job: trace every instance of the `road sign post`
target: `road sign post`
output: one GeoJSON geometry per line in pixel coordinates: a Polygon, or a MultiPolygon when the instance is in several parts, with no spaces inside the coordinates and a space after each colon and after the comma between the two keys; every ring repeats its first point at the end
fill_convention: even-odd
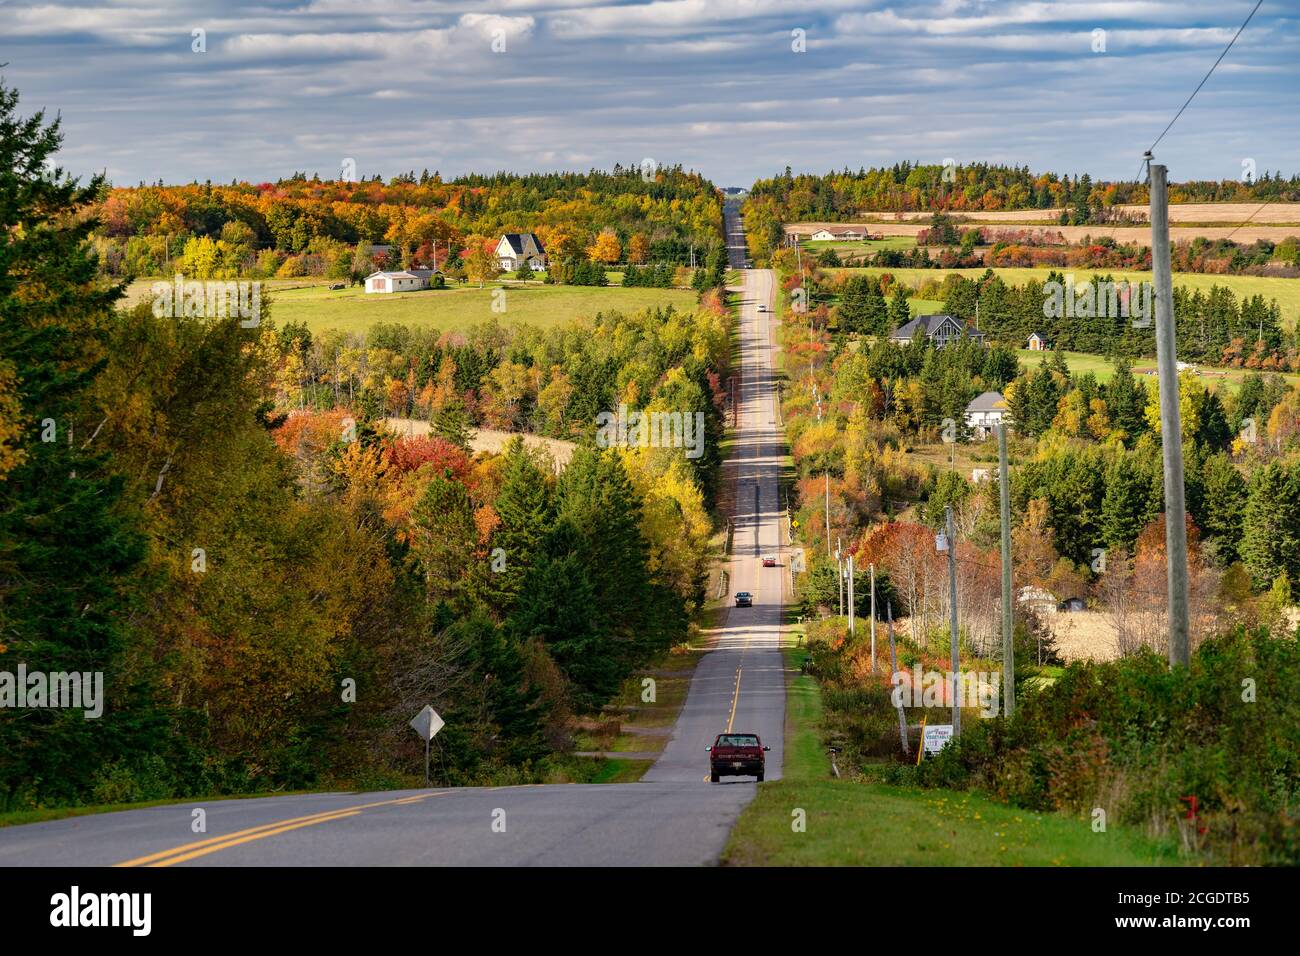
{"type": "Polygon", "coordinates": [[[431,705],[427,705],[408,723],[425,741],[425,785],[429,787],[430,779],[430,743],[432,739],[446,724],[431,705]]]}

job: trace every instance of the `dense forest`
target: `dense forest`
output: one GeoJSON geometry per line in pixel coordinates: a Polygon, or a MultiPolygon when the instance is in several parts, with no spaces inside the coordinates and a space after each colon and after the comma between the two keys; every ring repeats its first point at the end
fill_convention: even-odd
{"type": "Polygon", "coordinates": [[[699,174],[668,166],[650,172],[616,166],[612,172],[562,173],[468,177],[445,184],[437,174],[405,174],[391,179],[323,180],[300,173],[273,183],[150,185],[108,188],[92,212],[98,220],[93,236],[101,267],[111,276],[157,276],[177,270],[195,278],[322,276],[341,279],[379,267],[437,266],[452,270],[478,251],[492,252],[502,232],[536,232],[553,262],[587,259],[608,264],[687,263],[721,241],[721,193],[699,174]]]}
{"type": "MultiPolygon", "coordinates": [[[[46,169],[60,142],[57,121],[19,117],[16,93],[0,87],[0,628],[0,671],[103,673],[106,699],[101,718],[57,708],[0,711],[0,809],[322,786],[384,787],[410,782],[421,766],[419,742],[405,721],[431,702],[448,722],[434,747],[434,773],[448,783],[574,779],[568,719],[607,700],[633,668],[685,638],[703,586],[729,348],[727,312],[713,290],[695,312],[611,313],[546,331],[489,327],[441,336],[392,325],[350,338],[277,327],[266,303],[259,323],[156,315],[147,304],[119,309],[122,286],[104,281],[92,245],[105,184],[97,178],[81,184],[46,169]],[[697,412],[706,418],[706,455],[690,460],[677,448],[598,448],[594,418],[622,401],[633,408],[697,412]],[[513,439],[501,452],[471,452],[469,442],[479,423],[531,429],[578,442],[566,467],[513,439]],[[379,421],[392,412],[432,420],[429,434],[400,437],[379,421]]],[[[216,191],[148,191],[159,201],[216,191]]],[[[294,190],[338,189],[297,180],[294,190]]]]}
{"type": "MultiPolygon", "coordinates": [[[[1068,224],[1112,222],[1111,207],[1124,204],[1145,204],[1150,200],[1144,183],[1095,181],[1087,174],[1072,176],[995,164],[941,165],[904,162],[888,167],[831,172],[824,175],[793,174],[788,167],[782,175],[756,181],[750,189],[750,204],[770,206],[779,221],[844,221],[872,212],[946,210],[954,212],[1060,208],[1066,210],[1068,224]]],[[[1300,201],[1300,176],[1263,172],[1256,181],[1196,181],[1170,184],[1170,203],[1203,202],[1300,201]]]]}
{"type": "MultiPolygon", "coordinates": [[[[909,288],[889,274],[827,273],[807,262],[803,285],[811,323],[834,334],[883,335],[904,324],[910,316],[910,297],[942,300],[944,312],[954,315],[995,342],[1022,349],[1031,333],[1038,333],[1054,348],[1135,359],[1155,356],[1154,318],[1140,285],[1102,274],[1091,280],[1048,269],[1042,280],[1012,285],[991,270],[973,279],[956,273],[909,288]]],[[[1239,296],[1228,288],[1216,285],[1205,291],[1178,286],[1173,289],[1180,359],[1218,366],[1276,371],[1300,371],[1300,346],[1295,331],[1284,326],[1277,301],[1259,295],[1239,296]]],[[[784,265],[791,258],[785,250],[776,257],[784,265]]]]}

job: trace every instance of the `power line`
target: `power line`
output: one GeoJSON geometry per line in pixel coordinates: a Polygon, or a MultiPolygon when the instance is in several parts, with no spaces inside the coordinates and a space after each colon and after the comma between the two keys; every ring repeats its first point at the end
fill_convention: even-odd
{"type": "Polygon", "coordinates": [[[1148,153],[1153,152],[1155,148],[1181,116],[1227,54],[1251,20],[1262,4],[1263,0],[1257,0],[1255,6],[1210,69],[1165,128],[1148,149],[1148,153]]]}
{"type": "MultiPolygon", "coordinates": [[[[1159,144],[1195,98],[1233,46],[1262,4],[1263,0],[1258,0],[1254,7],[1206,74],[1164,129],[1147,150],[1134,178],[1135,184],[1141,182],[1142,173],[1149,163],[1155,147],[1159,144]]],[[[1118,221],[1109,235],[1112,240],[1119,226],[1118,221]]],[[[1241,228],[1251,220],[1248,219],[1236,228],[1241,228]]],[[[1235,233],[1235,229],[1228,238],[1235,233]]]]}

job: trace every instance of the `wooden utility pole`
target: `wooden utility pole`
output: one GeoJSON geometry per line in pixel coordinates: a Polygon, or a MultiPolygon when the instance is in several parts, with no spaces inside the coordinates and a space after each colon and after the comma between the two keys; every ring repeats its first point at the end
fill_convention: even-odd
{"type": "Polygon", "coordinates": [[[1168,212],[1167,167],[1153,163],[1150,167],[1150,215],[1152,230],[1152,258],[1155,305],[1157,358],[1162,442],[1168,584],[1168,656],[1171,667],[1188,666],[1190,657],[1188,577],[1184,469],[1181,442],[1180,393],[1177,371],[1175,318],[1173,310],[1168,212]]]}
{"type": "Polygon", "coordinates": [[[876,672],[876,596],[874,566],[872,561],[869,565],[870,575],[870,645],[872,674],[876,672]]]}
{"type": "MultiPolygon", "coordinates": [[[[891,674],[897,674],[897,656],[893,630],[892,607],[892,601],[887,601],[887,629],[891,660],[891,674]]],[[[901,744],[905,757],[910,755],[907,733],[905,713],[901,704],[897,709],[901,744]]]]}
{"type": "Polygon", "coordinates": [[[998,439],[1001,528],[1001,565],[1002,615],[1004,712],[1008,718],[1012,716],[1015,704],[1013,627],[1012,580],[1010,500],[1009,463],[1005,422],[997,425],[998,439]]]}
{"type": "Polygon", "coordinates": [[[957,596],[957,586],[954,524],[952,506],[948,504],[945,508],[949,582],[952,688],[952,721],[954,738],[960,734],[959,662],[957,596]]]}
{"type": "Polygon", "coordinates": [[[847,558],[847,582],[848,604],[849,632],[850,638],[855,637],[855,602],[854,579],[854,556],[850,553],[847,558]]]}
{"type": "Polygon", "coordinates": [[[825,472],[825,515],[826,531],[828,550],[830,549],[831,531],[829,512],[829,472],[825,472]]]}

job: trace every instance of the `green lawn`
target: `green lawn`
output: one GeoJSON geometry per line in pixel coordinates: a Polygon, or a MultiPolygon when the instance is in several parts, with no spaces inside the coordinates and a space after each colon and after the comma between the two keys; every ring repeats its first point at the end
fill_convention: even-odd
{"type": "MultiPolygon", "coordinates": [[[[327,284],[306,285],[307,279],[273,285],[264,293],[270,297],[272,315],[278,327],[290,322],[304,322],[313,333],[329,328],[358,332],[377,322],[396,323],[442,329],[463,328],[495,318],[504,325],[517,322],[545,326],[559,325],[581,316],[614,309],[629,313],[648,307],[670,305],[683,310],[694,309],[698,296],[691,290],[645,288],[599,287],[492,284],[482,289],[472,286],[394,294],[365,294],[360,286],[330,292],[327,284]],[[504,288],[504,311],[493,312],[494,290],[504,288]]],[[[141,280],[128,289],[128,302],[146,300],[153,280],[141,280]]]]}
{"type": "MultiPolygon", "coordinates": [[[[1089,821],[1056,814],[1033,813],[1004,805],[972,792],[916,789],[832,778],[817,726],[821,713],[820,693],[814,678],[799,674],[787,683],[787,719],[783,778],[760,785],[758,796],[746,807],[732,832],[722,860],[725,865],[1012,866],[1130,866],[1173,865],[1178,862],[1172,851],[1125,828],[1112,826],[1105,833],[1094,833],[1089,821]],[[807,819],[805,832],[794,832],[792,824],[801,809],[807,819]]],[[[786,661],[793,670],[800,666],[803,650],[788,648],[786,661]]]]}
{"type": "MultiPolygon", "coordinates": [[[[1230,288],[1238,296],[1260,294],[1266,299],[1277,299],[1284,325],[1291,328],[1300,316],[1300,279],[1269,277],[1175,273],[1173,277],[1174,285],[1207,291],[1214,285],[1230,288]]],[[[886,272],[913,288],[927,280],[942,281],[949,273],[956,273],[975,279],[984,273],[984,267],[950,270],[905,268],[887,269],[871,267],[852,271],[879,275],[886,272]]],[[[1046,268],[1000,268],[992,270],[1009,284],[1022,285],[1032,281],[1043,281],[1050,270],[1046,268]]],[[[1058,268],[1064,274],[1073,274],[1076,285],[1083,283],[1093,276],[1110,275],[1117,280],[1124,278],[1134,281],[1151,280],[1151,273],[1058,268]]]]}
{"type": "Polygon", "coordinates": [[[853,241],[821,241],[805,240],[801,244],[805,250],[815,255],[826,249],[832,249],[842,256],[859,256],[873,253],[885,249],[909,249],[915,247],[917,241],[912,236],[893,236],[880,239],[853,241]]]}

